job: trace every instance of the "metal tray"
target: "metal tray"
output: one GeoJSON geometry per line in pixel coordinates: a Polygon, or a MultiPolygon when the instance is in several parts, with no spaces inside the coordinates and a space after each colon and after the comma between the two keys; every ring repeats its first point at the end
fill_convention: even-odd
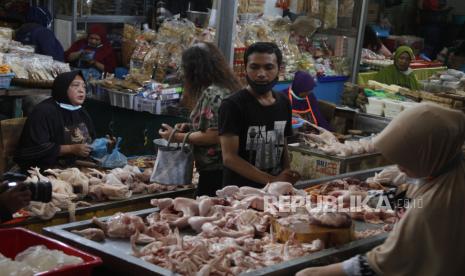
{"type": "Polygon", "coordinates": [[[309,180],[299,181],[294,185],[295,188],[300,189],[304,189],[327,182],[339,179],[348,178],[356,178],[362,180],[364,180],[375,175],[375,173],[381,172],[382,170],[391,166],[393,165],[388,165],[390,166],[387,166],[375,168],[364,170],[346,173],[334,176],[330,176],[316,179],[309,180]]]}
{"type": "MultiPolygon", "coordinates": [[[[98,242],[92,241],[71,232],[73,230],[80,230],[91,227],[96,227],[90,220],[49,227],[43,230],[46,235],[59,240],[88,252],[102,258],[105,267],[113,272],[125,275],[150,275],[154,274],[163,275],[175,275],[173,272],[133,256],[129,239],[118,239],[108,238],[103,242],[98,242]]],[[[387,236],[387,233],[373,237],[351,242],[340,247],[334,247],[317,252],[301,258],[295,259],[247,273],[244,275],[283,275],[283,273],[294,273],[301,269],[306,267],[333,263],[350,257],[356,254],[365,252],[382,243],[387,236]]],[[[376,229],[382,227],[379,225],[371,224],[355,221],[355,229],[359,231],[369,229],[376,229]]],[[[150,214],[158,210],[157,207],[129,213],[144,218],[150,214]]],[[[99,219],[105,222],[110,216],[99,219]]],[[[187,232],[185,231],[181,234],[193,234],[192,231],[187,232]]]]}
{"type": "MultiPolygon", "coordinates": [[[[90,253],[100,256],[103,259],[105,267],[110,269],[116,273],[121,273],[125,275],[144,275],[148,274],[169,275],[173,275],[174,273],[161,267],[151,264],[131,255],[132,250],[128,239],[112,239],[108,238],[102,243],[91,241],[70,232],[72,230],[79,230],[94,226],[91,220],[84,221],[45,228],[44,233],[52,237],[70,244],[90,253]]],[[[299,258],[243,274],[248,276],[257,275],[292,275],[301,269],[312,266],[324,265],[333,263],[344,260],[357,254],[363,253],[384,242],[388,234],[387,232],[379,235],[365,239],[357,240],[339,247],[335,247],[327,249],[299,258]]],[[[383,167],[369,170],[344,174],[338,176],[297,183],[296,187],[304,189],[308,187],[336,179],[351,177],[355,177],[362,179],[372,176],[377,172],[381,171],[383,167]]],[[[383,226],[379,225],[355,221],[355,229],[359,231],[370,229],[376,229],[383,226]]],[[[131,214],[144,217],[157,210],[153,208],[130,213],[131,214]]],[[[100,218],[104,221],[110,217],[100,218]]],[[[184,232],[183,234],[192,234],[184,232]]]]}
{"type": "Polygon", "coordinates": [[[311,154],[318,156],[323,157],[330,159],[344,161],[356,161],[361,160],[368,157],[375,156],[381,156],[381,153],[377,152],[358,154],[359,155],[344,156],[330,155],[318,149],[307,146],[302,143],[298,143],[298,145],[294,144],[289,146],[289,149],[291,149],[295,151],[299,151],[304,153],[311,154]]]}
{"type": "MultiPolygon", "coordinates": [[[[172,198],[179,197],[193,197],[195,192],[196,188],[186,188],[180,190],[149,194],[136,195],[124,200],[100,202],[87,207],[80,207],[76,209],[76,220],[79,221],[90,219],[94,216],[99,217],[111,215],[117,212],[126,212],[148,208],[150,208],[150,200],[154,198],[164,198],[168,197],[172,198]]],[[[48,220],[43,220],[37,217],[31,217],[23,221],[13,224],[0,224],[0,228],[11,227],[24,227],[33,231],[40,233],[44,227],[56,225],[64,224],[69,222],[69,211],[61,211],[56,213],[52,219],[48,220]]]]}

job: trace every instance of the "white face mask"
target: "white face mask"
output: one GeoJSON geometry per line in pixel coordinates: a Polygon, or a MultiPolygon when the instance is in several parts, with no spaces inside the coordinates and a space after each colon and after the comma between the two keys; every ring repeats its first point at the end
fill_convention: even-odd
{"type": "Polygon", "coordinates": [[[62,108],[66,110],[73,111],[79,110],[82,106],[81,105],[77,106],[76,106],[69,104],[61,103],[57,102],[58,105],[62,108]]]}
{"type": "Polygon", "coordinates": [[[411,74],[413,71],[411,68],[406,69],[408,70],[402,71],[401,71],[403,74],[407,76],[411,74]]]}

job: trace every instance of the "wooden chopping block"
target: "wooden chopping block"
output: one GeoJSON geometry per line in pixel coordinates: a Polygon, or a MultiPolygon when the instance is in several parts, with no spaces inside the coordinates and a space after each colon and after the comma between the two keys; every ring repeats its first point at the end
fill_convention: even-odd
{"type": "Polygon", "coordinates": [[[301,222],[292,225],[286,226],[279,224],[277,220],[274,220],[272,225],[278,241],[282,242],[286,242],[293,233],[295,233],[294,238],[300,242],[306,243],[310,243],[314,240],[319,239],[323,241],[326,248],[334,246],[339,246],[347,243],[355,239],[354,234],[354,224],[352,223],[350,227],[342,228],[338,228],[324,227],[301,222]]]}

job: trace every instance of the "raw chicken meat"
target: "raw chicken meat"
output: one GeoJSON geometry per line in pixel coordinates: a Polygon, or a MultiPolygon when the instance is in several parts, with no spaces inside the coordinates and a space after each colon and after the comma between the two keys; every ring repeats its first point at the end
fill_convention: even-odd
{"type": "Polygon", "coordinates": [[[322,128],[307,122],[309,124],[317,130],[318,128],[319,134],[302,134],[305,144],[313,148],[316,148],[320,150],[329,155],[335,155],[344,157],[361,154],[375,152],[375,148],[371,138],[363,138],[359,140],[353,141],[345,141],[344,144],[339,142],[337,138],[330,132],[322,128]]]}
{"type": "Polygon", "coordinates": [[[345,213],[337,212],[320,212],[318,213],[311,213],[310,219],[310,223],[322,226],[333,227],[335,228],[348,227],[352,224],[352,221],[349,215],[345,213]]]}
{"type": "Polygon", "coordinates": [[[89,195],[95,200],[100,201],[108,199],[113,200],[120,200],[129,198],[132,194],[132,191],[128,189],[130,188],[127,186],[122,184],[120,185],[98,184],[100,185],[94,185],[90,187],[90,190],[89,195]]]}
{"type": "Polygon", "coordinates": [[[88,177],[84,174],[77,168],[69,168],[64,170],[56,169],[49,169],[44,172],[49,173],[53,175],[58,179],[68,183],[74,187],[78,188],[80,191],[78,192],[84,195],[87,195],[89,190],[89,181],[88,177]]]}
{"type": "Polygon", "coordinates": [[[136,230],[143,233],[146,229],[146,226],[141,218],[133,215],[120,213],[117,213],[111,217],[105,222],[100,222],[95,216],[92,220],[92,222],[102,229],[108,237],[115,238],[128,238],[135,234],[136,230]]]}
{"type": "Polygon", "coordinates": [[[95,241],[100,242],[105,240],[105,234],[102,229],[96,228],[86,228],[88,229],[78,230],[72,230],[71,232],[79,235],[91,240],[95,241]]]}

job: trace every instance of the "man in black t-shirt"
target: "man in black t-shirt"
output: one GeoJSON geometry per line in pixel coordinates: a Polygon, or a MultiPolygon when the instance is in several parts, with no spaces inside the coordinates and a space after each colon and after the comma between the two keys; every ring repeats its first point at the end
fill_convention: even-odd
{"type": "Polygon", "coordinates": [[[281,181],[295,183],[300,177],[298,173],[289,169],[289,161],[286,138],[291,135],[291,107],[287,98],[281,93],[272,92],[272,87],[276,84],[282,59],[282,55],[278,47],[274,43],[260,42],[252,45],[246,50],[244,58],[248,86],[244,89],[231,95],[223,101],[219,110],[219,131],[223,157],[224,168],[223,185],[251,186],[261,188],[270,182],[281,181]]]}

